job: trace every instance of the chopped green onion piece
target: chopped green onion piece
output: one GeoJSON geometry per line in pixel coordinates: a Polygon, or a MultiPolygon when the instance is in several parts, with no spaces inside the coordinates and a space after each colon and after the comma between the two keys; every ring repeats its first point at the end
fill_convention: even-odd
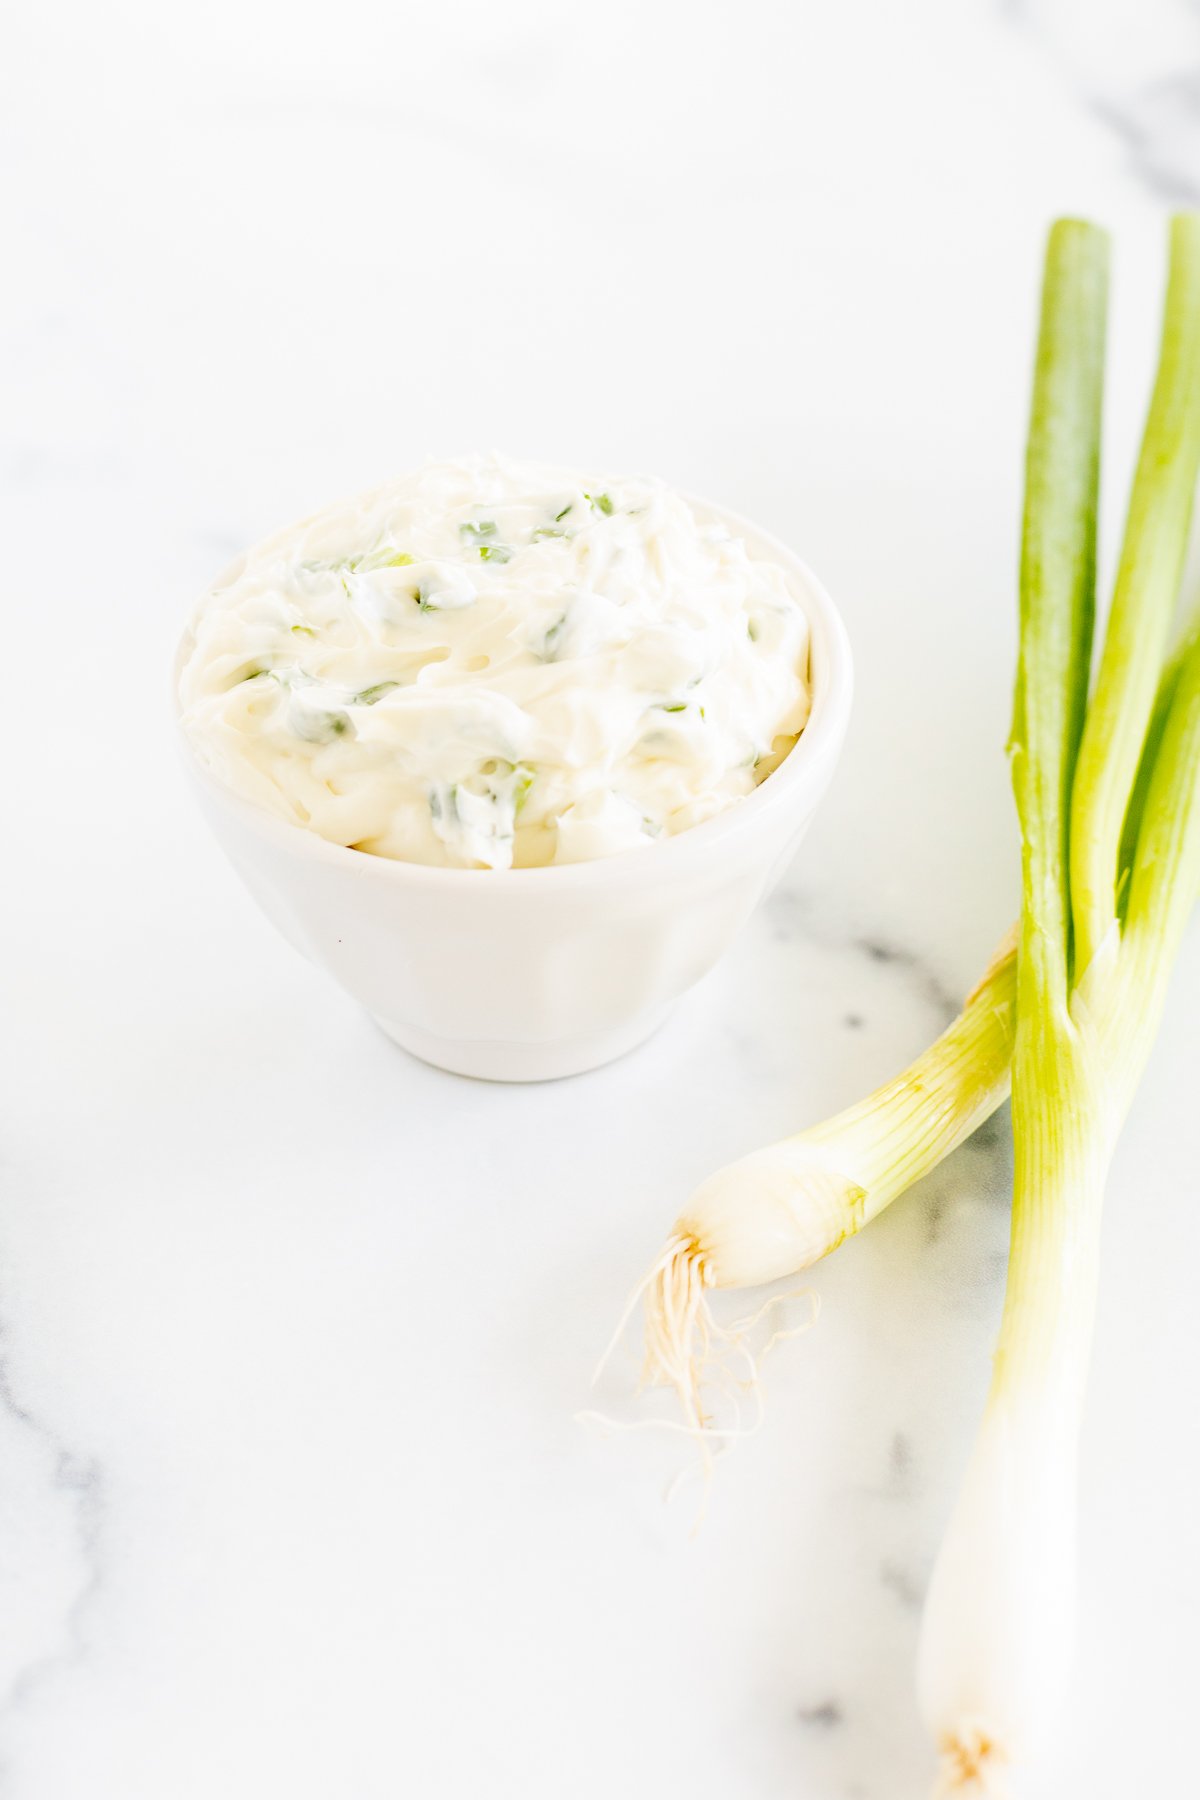
{"type": "Polygon", "coordinates": [[[543,661],[556,661],[568,629],[568,613],[565,613],[547,629],[544,636],[540,654],[543,661]]]}
{"type": "Polygon", "coordinates": [[[414,559],[410,554],[397,550],[390,546],[382,546],[373,551],[350,560],[348,565],[353,572],[371,572],[386,568],[412,565],[414,559]]]}
{"type": "Polygon", "coordinates": [[[429,792],[428,800],[431,817],[435,824],[447,819],[454,820],[458,815],[458,784],[451,784],[432,788],[429,792]]]}
{"type": "Polygon", "coordinates": [[[291,727],[300,738],[307,742],[319,744],[327,743],[350,732],[352,728],[348,715],[341,711],[307,712],[298,720],[294,706],[290,711],[291,727]]]}
{"type": "Polygon", "coordinates": [[[344,577],[344,573],[366,573],[385,568],[412,564],[414,559],[410,554],[397,550],[392,546],[384,545],[367,552],[354,554],[326,561],[312,560],[301,562],[298,566],[303,573],[335,573],[344,577]]]}
{"type": "Polygon", "coordinates": [[[523,765],[519,765],[514,771],[513,798],[514,820],[519,820],[535,780],[535,771],[523,765]]]}

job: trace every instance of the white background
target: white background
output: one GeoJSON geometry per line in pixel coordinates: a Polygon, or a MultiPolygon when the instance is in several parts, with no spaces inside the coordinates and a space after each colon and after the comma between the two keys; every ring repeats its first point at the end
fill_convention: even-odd
{"type": "MultiPolygon", "coordinates": [[[[3,581],[0,742],[4,743],[0,1267],[0,1773],[13,1800],[395,1799],[916,1800],[931,1774],[910,1691],[919,1601],[986,1383],[1006,1243],[1007,1128],[971,1149],[817,1274],[821,1325],[775,1354],[765,1429],[722,1466],[698,1537],[695,1488],[660,1504],[680,1443],[648,1432],[606,1437],[577,1423],[593,1363],[629,1288],[693,1184],[718,1163],[848,1102],[923,1046],[976,975],[1016,904],[1005,759],[1021,453],[1041,238],[1056,211],[1091,212],[1116,233],[1106,546],[1110,558],[1154,349],[1166,208],[1200,193],[1200,15],[1182,0],[1100,5],[978,0],[398,4],[162,6],[70,3],[10,10],[0,57],[3,581]],[[650,470],[757,518],[808,557],[844,609],[859,664],[858,708],[841,775],[784,889],[649,1049],[595,1077],[524,1091],[461,1082],[408,1061],[271,933],[207,839],[181,788],[167,714],[168,661],[190,600],[235,550],[287,519],[432,454],[489,446],[544,459],[650,470]]],[[[1084,1476],[1082,1656],[1071,1709],[1025,1792],[1036,1800],[1180,1793],[1197,1677],[1197,1020],[1196,936],[1113,1178],[1084,1476]]],[[[618,1362],[600,1401],[635,1419],[618,1362]]]]}

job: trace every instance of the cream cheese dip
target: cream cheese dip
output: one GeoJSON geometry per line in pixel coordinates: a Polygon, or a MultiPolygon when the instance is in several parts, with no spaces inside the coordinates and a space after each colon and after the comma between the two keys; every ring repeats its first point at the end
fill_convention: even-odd
{"type": "Polygon", "coordinates": [[[485,456],[434,464],[278,533],[250,552],[198,603],[178,684],[183,726],[198,756],[230,789],[331,841],[392,859],[447,866],[500,869],[603,858],[688,829],[751,792],[789,750],[809,717],[809,625],[786,573],[655,479],[574,474],[485,456]]]}

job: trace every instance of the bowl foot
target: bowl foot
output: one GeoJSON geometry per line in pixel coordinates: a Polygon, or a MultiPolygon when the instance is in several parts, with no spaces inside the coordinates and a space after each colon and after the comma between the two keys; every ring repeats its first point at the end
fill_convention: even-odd
{"type": "Polygon", "coordinates": [[[376,1023],[392,1041],[417,1058],[448,1072],[480,1079],[507,1082],[533,1082],[563,1078],[596,1069],[637,1048],[663,1024],[672,1007],[668,1005],[637,1016],[633,1021],[604,1031],[539,1042],[516,1042],[441,1038],[406,1023],[396,1023],[373,1014],[376,1023]]]}

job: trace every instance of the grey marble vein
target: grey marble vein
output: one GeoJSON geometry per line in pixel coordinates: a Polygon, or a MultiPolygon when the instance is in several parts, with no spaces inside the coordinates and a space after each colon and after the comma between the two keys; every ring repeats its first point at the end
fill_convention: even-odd
{"type": "Polygon", "coordinates": [[[914,1451],[911,1439],[904,1431],[897,1430],[893,1436],[889,1450],[889,1473],[893,1495],[898,1498],[908,1498],[911,1492],[914,1463],[914,1451]]]}
{"type": "MultiPolygon", "coordinates": [[[[814,898],[801,889],[782,886],[770,896],[765,909],[768,924],[777,942],[789,942],[800,938],[829,949],[857,951],[876,963],[888,965],[902,973],[919,996],[949,1023],[961,1009],[962,996],[956,996],[934,969],[914,950],[879,931],[843,934],[823,919],[814,898]]],[[[853,1010],[844,1016],[843,1023],[849,1029],[860,1030],[867,1022],[862,1014],[853,1010]]]]}
{"type": "MultiPolygon", "coordinates": [[[[6,1357],[0,1352],[0,1419],[15,1433],[0,1453],[0,1482],[12,1477],[15,1458],[41,1457],[48,1466],[44,1486],[46,1499],[38,1509],[48,1537],[53,1528],[48,1518],[50,1496],[59,1498],[59,1542],[54,1548],[64,1580],[56,1598],[44,1594],[39,1636],[51,1645],[16,1654],[0,1692],[0,1729],[46,1681],[80,1661],[86,1650],[85,1620],[102,1581],[101,1541],[104,1513],[104,1488],[98,1461],[78,1452],[16,1395],[6,1357]],[[64,1568],[68,1557],[74,1565],[73,1574],[64,1568]]],[[[10,1654],[20,1630],[10,1617],[7,1632],[10,1654]]],[[[9,1767],[5,1752],[0,1748],[0,1776],[7,1782],[9,1767]]],[[[49,1547],[43,1539],[37,1547],[43,1555],[49,1547]]],[[[0,1351],[7,1331],[0,1325],[0,1351]]]]}
{"type": "Polygon", "coordinates": [[[82,1660],[86,1650],[85,1624],[87,1615],[102,1584],[101,1538],[104,1513],[104,1491],[100,1467],[94,1459],[81,1458],[59,1447],[53,1479],[53,1490],[68,1497],[74,1514],[84,1573],[66,1610],[62,1615],[61,1644],[57,1649],[34,1658],[20,1670],[0,1699],[0,1725],[6,1716],[23,1705],[32,1693],[48,1679],[82,1660]]]}
{"type": "Polygon", "coordinates": [[[804,1726],[821,1731],[830,1731],[842,1725],[845,1717],[841,1704],[836,1699],[830,1698],[814,1703],[798,1703],[795,1709],[795,1718],[804,1726]]]}
{"type": "Polygon", "coordinates": [[[918,1612],[924,1599],[925,1583],[920,1581],[904,1564],[888,1558],[880,1566],[879,1575],[882,1586],[895,1597],[906,1612],[918,1612]]]}
{"type": "MultiPolygon", "coordinates": [[[[1154,198],[1172,206],[1200,202],[1200,3],[1187,0],[1184,9],[1196,20],[1195,47],[1184,62],[1164,43],[1156,73],[1131,79],[1120,66],[1098,73],[1095,42],[1089,34],[1093,19],[1083,10],[1061,23],[1034,0],[998,0],[998,15],[1027,34],[1030,44],[1055,64],[1079,104],[1124,146],[1129,169],[1154,198]]],[[[1139,31],[1145,45],[1153,45],[1155,28],[1169,26],[1168,10],[1147,0],[1129,26],[1139,31]]]]}
{"type": "Polygon", "coordinates": [[[1171,205],[1190,205],[1200,201],[1200,64],[1126,94],[1084,94],[1084,100],[1093,116],[1116,132],[1126,146],[1133,171],[1156,196],[1171,205]]]}

